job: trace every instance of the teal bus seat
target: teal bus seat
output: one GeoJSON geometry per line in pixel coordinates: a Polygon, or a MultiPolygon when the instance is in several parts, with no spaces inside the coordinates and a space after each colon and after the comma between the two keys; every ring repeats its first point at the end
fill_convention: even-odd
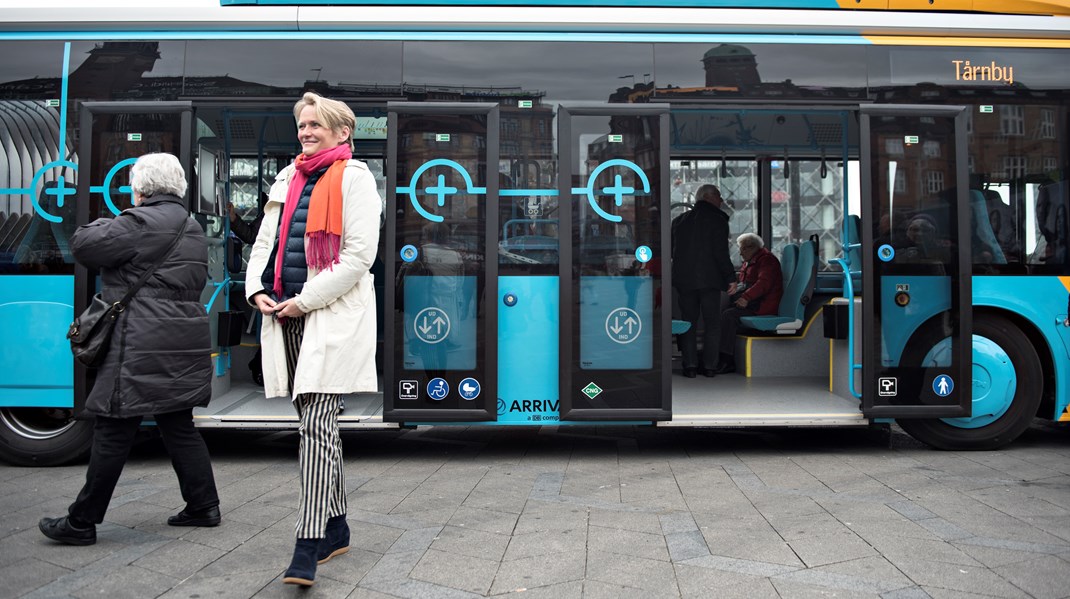
{"type": "Polygon", "coordinates": [[[805,306],[809,301],[816,278],[816,240],[811,239],[798,246],[798,256],[793,275],[785,283],[784,290],[777,315],[749,316],[740,318],[742,326],[759,331],[787,335],[794,334],[802,328],[805,306]]]}

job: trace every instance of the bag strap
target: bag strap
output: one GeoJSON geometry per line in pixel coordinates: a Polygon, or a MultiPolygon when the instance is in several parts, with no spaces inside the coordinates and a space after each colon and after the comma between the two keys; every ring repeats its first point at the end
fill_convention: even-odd
{"type": "Polygon", "coordinates": [[[172,242],[154,264],[150,266],[128,290],[121,300],[117,302],[121,310],[125,308],[139,289],[158,268],[170,255],[184,236],[186,227],[188,223],[188,217],[183,216],[180,225],[172,242]]]}

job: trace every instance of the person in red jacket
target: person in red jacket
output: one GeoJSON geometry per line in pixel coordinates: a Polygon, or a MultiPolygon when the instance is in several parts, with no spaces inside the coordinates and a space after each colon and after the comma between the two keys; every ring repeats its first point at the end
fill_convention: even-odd
{"type": "Polygon", "coordinates": [[[737,243],[741,256],[744,261],[736,282],[731,284],[728,291],[732,303],[721,313],[720,362],[716,369],[717,374],[735,372],[735,361],[734,357],[735,337],[742,317],[756,315],[774,315],[778,313],[780,300],[783,294],[783,276],[779,260],[765,247],[762,238],[752,233],[744,233],[737,238],[737,243]]]}

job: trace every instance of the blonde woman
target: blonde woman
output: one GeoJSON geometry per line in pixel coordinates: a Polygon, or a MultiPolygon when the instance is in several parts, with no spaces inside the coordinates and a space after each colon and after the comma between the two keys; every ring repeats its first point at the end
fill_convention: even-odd
{"type": "Polygon", "coordinates": [[[247,299],[264,315],[261,336],[264,384],[266,397],[290,396],[300,419],[300,501],[294,554],[282,582],[311,587],[318,564],[349,551],[342,449],[337,422],[343,394],[377,390],[375,363],[375,299],[370,268],[377,252],[381,203],[372,174],[363,162],[351,159],[355,115],[344,103],[307,92],[293,108],[302,153],[277,176],[264,209],[264,218],[250,257],[246,282],[247,299]]]}

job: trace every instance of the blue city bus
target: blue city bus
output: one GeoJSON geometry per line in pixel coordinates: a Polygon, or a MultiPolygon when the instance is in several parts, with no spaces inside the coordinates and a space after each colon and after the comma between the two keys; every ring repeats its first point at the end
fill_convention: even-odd
{"type": "Polygon", "coordinates": [[[0,10],[0,455],[13,464],[55,465],[81,458],[88,449],[92,423],[77,418],[95,373],[74,363],[63,335],[99,286],[99,275],[74,263],[67,244],[75,227],[130,207],[129,167],[140,154],[163,151],[179,155],[189,176],[188,207],[210,240],[210,279],[202,295],[216,341],[212,404],[194,413],[203,428],[296,429],[298,421],[286,398],[265,398],[255,372],[259,320],[243,299],[247,247],[234,235],[228,211],[251,224],[275,175],[298,153],[291,106],[306,89],[345,101],[356,112],[355,152],[375,173],[383,198],[381,246],[375,266],[381,392],[346,397],[339,425],[346,430],[430,426],[652,425],[711,428],[897,426],[940,449],[990,449],[1010,443],[1036,419],[1070,421],[1070,269],[1067,204],[1070,140],[1070,12],[1065,1],[927,0],[651,0],[612,2],[534,0],[523,6],[480,0],[376,3],[281,0],[195,0],[181,6],[6,7],[0,10]],[[683,378],[676,337],[692,325],[681,319],[670,275],[671,221],[691,208],[702,184],[717,184],[727,202],[734,264],[736,235],[757,232],[781,261],[786,293],[776,315],[747,318],[734,341],[736,374],[683,378]]]}

